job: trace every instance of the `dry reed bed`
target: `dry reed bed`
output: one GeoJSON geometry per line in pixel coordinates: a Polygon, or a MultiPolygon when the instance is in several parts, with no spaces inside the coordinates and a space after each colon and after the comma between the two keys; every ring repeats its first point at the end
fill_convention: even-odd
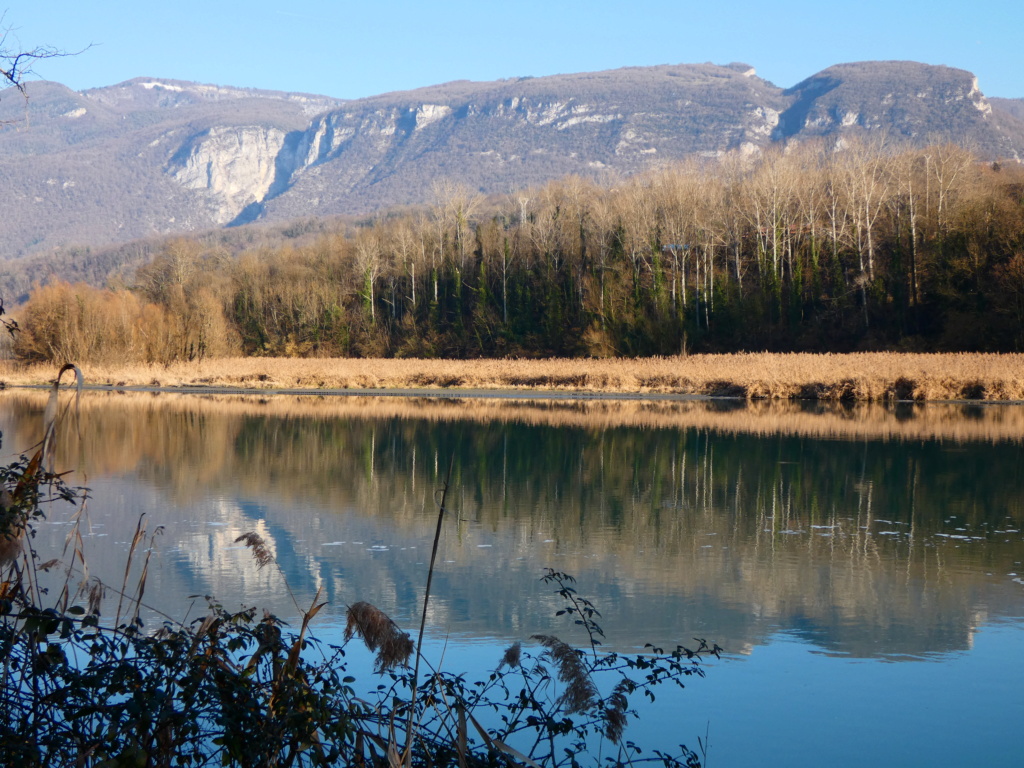
{"type": "MultiPolygon", "coordinates": [[[[896,353],[813,354],[746,354],[624,359],[477,360],[294,358],[231,358],[167,365],[84,365],[87,382],[109,385],[177,387],[186,386],[333,389],[360,388],[454,388],[572,390],[595,392],[669,393],[758,399],[801,399],[875,401],[898,400],[1024,400],[1024,354],[920,354],[896,353]]],[[[23,366],[8,361],[0,365],[0,380],[11,385],[41,383],[53,378],[52,365],[23,366]]]]}
{"type": "MultiPolygon", "coordinates": [[[[159,409],[223,416],[270,416],[279,418],[422,419],[438,422],[502,422],[551,427],[599,430],[622,427],[654,429],[705,429],[729,434],[796,436],[817,439],[874,440],[935,440],[957,442],[1024,442],[1024,408],[959,404],[906,405],[898,408],[879,403],[825,404],[810,409],[804,404],[786,401],[757,401],[744,407],[722,408],[721,403],[704,401],[669,402],[659,401],[536,401],[480,399],[434,399],[419,397],[349,397],[217,395],[86,392],[80,407],[87,412],[113,407],[143,412],[159,409]],[[970,408],[970,418],[966,418],[965,408],[970,408]]],[[[45,406],[46,392],[11,390],[1,394],[2,401],[41,409],[45,406]]]]}

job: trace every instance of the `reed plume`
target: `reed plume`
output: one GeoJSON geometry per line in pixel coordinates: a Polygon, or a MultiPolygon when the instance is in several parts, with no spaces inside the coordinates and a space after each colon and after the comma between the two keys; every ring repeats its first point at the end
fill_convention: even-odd
{"type": "Polygon", "coordinates": [[[261,536],[255,532],[248,532],[241,535],[235,539],[235,543],[244,542],[245,546],[250,549],[253,557],[257,564],[258,570],[275,561],[273,555],[269,550],[265,542],[261,536]]]}
{"type": "Polygon", "coordinates": [[[344,634],[346,642],[354,636],[360,637],[370,651],[376,653],[375,668],[379,673],[400,665],[406,665],[414,649],[413,642],[409,634],[401,630],[393,620],[377,607],[365,601],[360,601],[348,607],[347,622],[344,634]]]}
{"type": "Polygon", "coordinates": [[[522,646],[520,641],[516,641],[506,649],[499,665],[499,669],[505,666],[512,668],[516,668],[520,665],[521,655],[521,650],[522,646]]]}
{"type": "Polygon", "coordinates": [[[606,702],[603,717],[605,723],[604,734],[612,743],[619,743],[627,723],[628,694],[635,690],[635,686],[628,678],[624,678],[616,684],[606,702]]]}
{"type": "Polygon", "coordinates": [[[12,496],[7,489],[3,487],[0,491],[0,568],[6,567],[17,559],[21,552],[25,528],[24,523],[19,514],[12,496]]]}
{"type": "Polygon", "coordinates": [[[558,670],[558,679],[567,685],[558,700],[558,705],[570,714],[584,712],[592,706],[598,692],[583,661],[581,652],[554,636],[546,635],[533,635],[532,639],[536,640],[547,649],[548,654],[558,670]]]}

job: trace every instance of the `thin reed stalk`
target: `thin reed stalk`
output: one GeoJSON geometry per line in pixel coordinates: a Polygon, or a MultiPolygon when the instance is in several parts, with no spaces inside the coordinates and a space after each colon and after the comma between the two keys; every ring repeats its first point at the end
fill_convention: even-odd
{"type": "MultiPolygon", "coordinates": [[[[422,646],[424,635],[432,581],[446,507],[447,494],[449,490],[454,462],[454,452],[451,458],[440,501],[436,528],[433,542],[426,583],[421,621],[417,640],[411,696],[411,702],[416,700],[419,679],[418,675],[422,653],[422,646]]],[[[415,708],[411,708],[408,719],[406,739],[406,752],[403,758],[403,762],[407,761],[411,755],[412,743],[412,731],[414,723],[415,708]]]]}
{"type": "Polygon", "coordinates": [[[144,539],[146,531],[145,517],[145,513],[140,515],[126,558],[125,569],[116,609],[114,627],[119,626],[123,602],[127,594],[129,577],[135,554],[140,542],[144,539]]]}

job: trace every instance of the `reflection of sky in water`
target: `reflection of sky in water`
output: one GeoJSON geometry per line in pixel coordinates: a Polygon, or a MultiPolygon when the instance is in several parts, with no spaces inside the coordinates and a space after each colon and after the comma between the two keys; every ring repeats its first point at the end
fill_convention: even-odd
{"type": "MultiPolygon", "coordinates": [[[[1024,721],[1024,698],[1019,689],[1024,676],[1024,627],[1003,621],[985,627],[976,634],[972,650],[917,659],[915,663],[888,663],[822,655],[812,644],[784,631],[771,636],[745,656],[730,655],[705,662],[707,678],[687,678],[685,690],[662,686],[653,705],[638,696],[633,701],[641,716],[631,720],[627,735],[646,749],[672,750],[680,741],[696,749],[698,736],[710,735],[709,765],[886,766],[986,765],[990,768],[1016,768],[1024,746],[1019,724],[1024,721]]],[[[426,658],[440,660],[443,670],[477,673],[481,680],[494,669],[505,647],[497,638],[461,639],[431,633],[424,645],[426,658]]],[[[357,647],[348,653],[351,669],[368,669],[373,665],[367,652],[357,647]]],[[[323,624],[317,636],[332,641],[341,637],[343,625],[323,624]]],[[[370,689],[375,676],[361,672],[359,681],[370,689]]],[[[535,654],[536,646],[524,643],[535,654]]]]}
{"type": "MultiPolygon", "coordinates": [[[[1024,547],[1020,495],[1015,493],[1022,456],[1020,444],[923,441],[867,443],[650,428],[566,429],[503,424],[420,424],[401,420],[333,422],[231,415],[177,418],[158,414],[145,427],[147,444],[125,427],[102,436],[111,454],[145,458],[92,474],[85,543],[92,574],[119,586],[124,555],[141,511],[157,536],[146,602],[173,616],[202,615],[204,594],[214,595],[227,607],[256,603],[288,617],[310,602],[318,587],[330,602],[315,625],[321,638],[339,640],[345,604],[368,599],[409,629],[417,625],[435,516],[436,465],[455,445],[460,468],[441,542],[430,610],[428,655],[469,671],[490,671],[507,643],[543,631],[581,642],[554,613],[560,601],[537,579],[545,566],[575,574],[579,590],[599,607],[610,648],[635,649],[649,641],[668,648],[699,635],[720,643],[731,653],[678,695],[666,689],[629,735],[647,745],[695,744],[710,720],[711,764],[926,765],[968,763],[1015,766],[1024,742],[1015,729],[1023,719],[1024,547]],[[269,542],[281,567],[258,570],[236,536],[254,530],[269,542]],[[314,458],[289,462],[299,449],[314,458]]],[[[68,527],[56,511],[34,542],[44,559],[62,548],[68,527]]],[[[18,425],[5,424],[5,449],[18,425]]]]}

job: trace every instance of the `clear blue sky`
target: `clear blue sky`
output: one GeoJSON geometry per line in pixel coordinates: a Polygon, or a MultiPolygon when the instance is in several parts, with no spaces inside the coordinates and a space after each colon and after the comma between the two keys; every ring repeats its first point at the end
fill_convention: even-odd
{"type": "Polygon", "coordinates": [[[282,2],[218,0],[129,0],[0,0],[0,9],[6,8],[5,25],[13,28],[7,48],[48,44],[70,51],[94,46],[77,57],[39,63],[37,75],[79,89],[114,84],[140,75],[354,98],[460,79],[487,80],[671,63],[743,61],[780,87],[788,87],[832,64],[866,60],[904,59],[951,66],[975,72],[983,92],[991,96],[1024,97],[1024,0],[961,0],[759,1],[561,0],[514,2],[443,0],[357,2],[320,0],[282,2]]]}

